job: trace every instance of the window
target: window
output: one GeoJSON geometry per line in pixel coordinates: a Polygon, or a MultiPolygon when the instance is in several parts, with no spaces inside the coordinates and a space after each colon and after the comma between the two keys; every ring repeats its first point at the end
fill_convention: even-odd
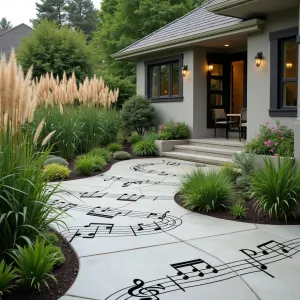
{"type": "Polygon", "coordinates": [[[158,60],[145,63],[146,67],[146,93],[153,102],[174,101],[183,101],[182,86],[182,79],[181,70],[183,63],[183,56],[177,56],[175,57],[167,58],[162,60],[158,60]]]}
{"type": "Polygon", "coordinates": [[[282,77],[281,89],[282,93],[282,100],[281,107],[297,107],[297,75],[298,61],[297,57],[298,53],[297,48],[296,39],[289,39],[281,41],[282,53],[282,59],[281,63],[282,77]]]}
{"type": "Polygon", "coordinates": [[[298,28],[292,28],[290,29],[283,30],[276,32],[270,33],[271,58],[270,60],[271,66],[270,72],[271,72],[270,103],[270,108],[269,112],[271,117],[297,117],[297,109],[298,71],[298,45],[296,41],[296,37],[298,34],[298,28]]]}

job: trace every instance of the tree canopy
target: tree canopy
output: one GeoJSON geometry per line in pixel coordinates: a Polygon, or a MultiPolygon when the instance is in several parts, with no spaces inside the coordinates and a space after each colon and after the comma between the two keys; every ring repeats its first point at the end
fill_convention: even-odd
{"type": "Polygon", "coordinates": [[[42,3],[36,2],[37,18],[31,21],[35,26],[42,20],[48,20],[57,22],[58,26],[67,25],[78,30],[82,30],[86,35],[91,36],[92,32],[96,29],[98,21],[98,11],[93,4],[92,0],[41,0],[42,3]]]}
{"type": "Polygon", "coordinates": [[[135,83],[135,64],[128,62],[122,62],[114,60],[111,55],[115,53],[172,21],[182,16],[193,9],[196,4],[195,0],[103,0],[100,13],[99,30],[95,33],[93,42],[98,50],[100,60],[102,64],[101,68],[103,73],[108,72],[121,78],[129,77],[135,83]]]}
{"type": "Polygon", "coordinates": [[[33,77],[39,77],[47,72],[53,72],[54,76],[62,77],[64,70],[69,78],[70,75],[71,77],[73,70],[77,78],[82,82],[86,76],[92,76],[92,66],[94,65],[92,48],[88,44],[87,46],[85,35],[81,33],[64,26],[60,27],[54,22],[45,20],[40,22],[29,36],[23,39],[17,52],[17,58],[26,72],[33,65],[33,77]]]}
{"type": "Polygon", "coordinates": [[[11,22],[6,19],[8,18],[3,17],[0,21],[0,29],[8,29],[12,28],[12,26],[11,22]]]}

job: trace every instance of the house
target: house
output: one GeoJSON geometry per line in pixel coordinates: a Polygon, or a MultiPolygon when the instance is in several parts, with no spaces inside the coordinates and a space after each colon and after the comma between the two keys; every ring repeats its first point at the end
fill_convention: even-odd
{"type": "Polygon", "coordinates": [[[248,108],[247,135],[251,138],[257,131],[260,124],[279,120],[294,130],[296,135],[296,147],[295,156],[300,157],[300,107],[297,114],[298,84],[300,79],[298,66],[300,37],[299,32],[299,18],[300,0],[208,0],[205,4],[117,53],[113,55],[116,59],[135,61],[137,70],[137,93],[147,95],[155,105],[159,124],[171,119],[188,123],[191,129],[191,138],[205,138],[214,136],[212,108],[222,108],[231,113],[240,113],[242,108],[248,108]],[[181,68],[185,69],[186,76],[182,76],[181,68]]]}
{"type": "Polygon", "coordinates": [[[9,54],[12,48],[16,49],[18,48],[22,38],[28,36],[33,29],[25,24],[21,24],[19,25],[9,29],[1,29],[0,32],[0,53],[2,53],[9,54]]]}

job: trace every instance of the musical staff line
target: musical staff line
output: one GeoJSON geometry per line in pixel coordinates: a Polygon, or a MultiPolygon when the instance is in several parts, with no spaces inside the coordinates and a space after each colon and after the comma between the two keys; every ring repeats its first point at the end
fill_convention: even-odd
{"type": "MultiPolygon", "coordinates": [[[[300,252],[300,238],[291,240],[282,243],[272,240],[257,246],[260,251],[249,249],[241,249],[240,252],[244,254],[246,258],[225,264],[222,264],[214,267],[201,259],[199,259],[169,265],[178,272],[173,276],[166,275],[166,277],[161,278],[146,282],[139,279],[134,280],[134,285],[120,290],[107,297],[105,300],[125,300],[137,298],[141,298],[150,300],[155,299],[161,299],[160,295],[180,290],[186,293],[186,289],[227,280],[240,276],[245,276],[252,273],[263,272],[268,269],[268,265],[287,259],[292,259],[293,256],[300,252]],[[186,272],[181,269],[189,268],[193,271],[186,272]],[[204,268],[196,267],[203,264],[205,264],[204,268]],[[260,268],[263,264],[267,269],[260,268]],[[127,293],[130,289],[131,293],[127,293]]],[[[267,272],[267,276],[275,277],[271,273],[267,272]]]]}

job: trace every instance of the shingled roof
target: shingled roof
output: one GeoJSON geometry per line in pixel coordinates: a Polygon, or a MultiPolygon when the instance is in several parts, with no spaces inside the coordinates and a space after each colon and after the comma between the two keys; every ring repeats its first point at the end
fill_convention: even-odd
{"type": "Polygon", "coordinates": [[[113,56],[119,56],[124,55],[133,51],[145,48],[154,47],[159,45],[162,43],[170,42],[179,40],[183,38],[193,37],[206,32],[235,25],[243,21],[242,19],[224,16],[215,14],[206,10],[206,7],[223,1],[225,0],[211,0],[202,6],[194,10],[182,17],[170,23],[158,30],[131,45],[117,53],[117,54],[113,56]]]}

